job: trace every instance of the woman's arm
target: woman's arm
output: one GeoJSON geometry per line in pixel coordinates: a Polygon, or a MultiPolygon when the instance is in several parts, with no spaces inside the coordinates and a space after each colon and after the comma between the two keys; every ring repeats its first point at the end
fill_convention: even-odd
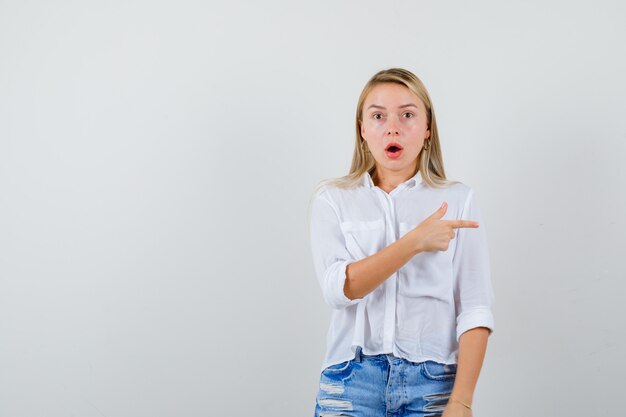
{"type": "Polygon", "coordinates": [[[372,255],[355,262],[348,264],[346,268],[346,279],[344,285],[344,294],[350,299],[358,299],[364,297],[375,289],[388,278],[398,270],[414,256],[420,252],[416,244],[414,235],[407,233],[401,238],[372,255]]]}
{"type": "Polygon", "coordinates": [[[456,376],[454,386],[449,400],[450,407],[457,407],[466,408],[461,404],[457,403],[453,400],[459,400],[471,407],[475,388],[485,356],[488,338],[490,331],[487,327],[477,327],[464,332],[459,339],[459,350],[456,376]]]}
{"type": "Polygon", "coordinates": [[[467,220],[441,220],[447,211],[448,204],[444,202],[441,207],[412,230],[393,243],[373,255],[347,265],[346,270],[346,279],[344,285],[344,294],[350,299],[362,298],[378,287],[378,286],[410,260],[413,256],[425,251],[447,250],[451,239],[455,236],[454,229],[461,228],[478,228],[478,222],[467,220]]]}
{"type": "Polygon", "coordinates": [[[455,306],[457,314],[457,323],[456,330],[459,349],[457,361],[457,372],[453,389],[443,417],[470,417],[473,413],[459,402],[471,405],[475,388],[486,352],[487,341],[494,328],[494,319],[492,310],[494,297],[491,281],[490,265],[486,231],[475,193],[472,189],[468,195],[461,218],[469,217],[481,222],[482,228],[471,234],[460,231],[457,237],[456,248],[453,263],[455,279],[454,290],[455,306]]]}

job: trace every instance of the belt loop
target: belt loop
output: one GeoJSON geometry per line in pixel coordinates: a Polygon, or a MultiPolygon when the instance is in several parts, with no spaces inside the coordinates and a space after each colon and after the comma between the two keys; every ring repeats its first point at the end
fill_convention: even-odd
{"type": "Polygon", "coordinates": [[[362,359],[361,352],[362,349],[361,346],[357,346],[355,353],[355,362],[356,362],[360,363],[362,359]]]}

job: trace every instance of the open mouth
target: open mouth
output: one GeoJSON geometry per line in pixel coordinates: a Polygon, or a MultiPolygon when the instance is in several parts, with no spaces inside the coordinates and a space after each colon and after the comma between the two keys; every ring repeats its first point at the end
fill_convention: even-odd
{"type": "Polygon", "coordinates": [[[391,143],[386,147],[385,151],[388,153],[394,154],[399,153],[403,149],[399,144],[395,143],[391,143]]]}

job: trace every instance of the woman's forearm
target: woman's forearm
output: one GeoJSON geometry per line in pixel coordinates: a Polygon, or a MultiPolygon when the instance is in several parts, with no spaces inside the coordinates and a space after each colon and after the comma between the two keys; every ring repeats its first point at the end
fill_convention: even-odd
{"type": "Polygon", "coordinates": [[[485,355],[489,333],[489,329],[485,327],[477,327],[464,332],[459,339],[459,350],[456,376],[454,386],[449,400],[457,399],[471,406],[475,387],[478,379],[485,355]]]}
{"type": "Polygon", "coordinates": [[[374,254],[358,261],[348,264],[346,268],[346,278],[344,286],[344,293],[348,298],[353,299],[364,297],[375,289],[388,278],[398,270],[414,256],[419,253],[418,247],[414,233],[407,233],[406,235],[374,254]]]}

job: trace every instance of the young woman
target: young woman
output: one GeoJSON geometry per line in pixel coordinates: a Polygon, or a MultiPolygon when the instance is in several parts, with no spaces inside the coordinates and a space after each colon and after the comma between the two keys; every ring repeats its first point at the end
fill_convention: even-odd
{"type": "Polygon", "coordinates": [[[393,68],[378,72],[366,84],[358,100],[356,116],[356,140],[350,173],[344,177],[323,181],[314,192],[310,208],[310,236],[313,261],[324,299],[332,311],[314,416],[420,416],[471,417],[472,398],[486,350],[487,340],[494,328],[492,291],[486,235],[475,191],[467,185],[446,179],[433,107],[425,86],[415,75],[405,69],[393,68]]]}

